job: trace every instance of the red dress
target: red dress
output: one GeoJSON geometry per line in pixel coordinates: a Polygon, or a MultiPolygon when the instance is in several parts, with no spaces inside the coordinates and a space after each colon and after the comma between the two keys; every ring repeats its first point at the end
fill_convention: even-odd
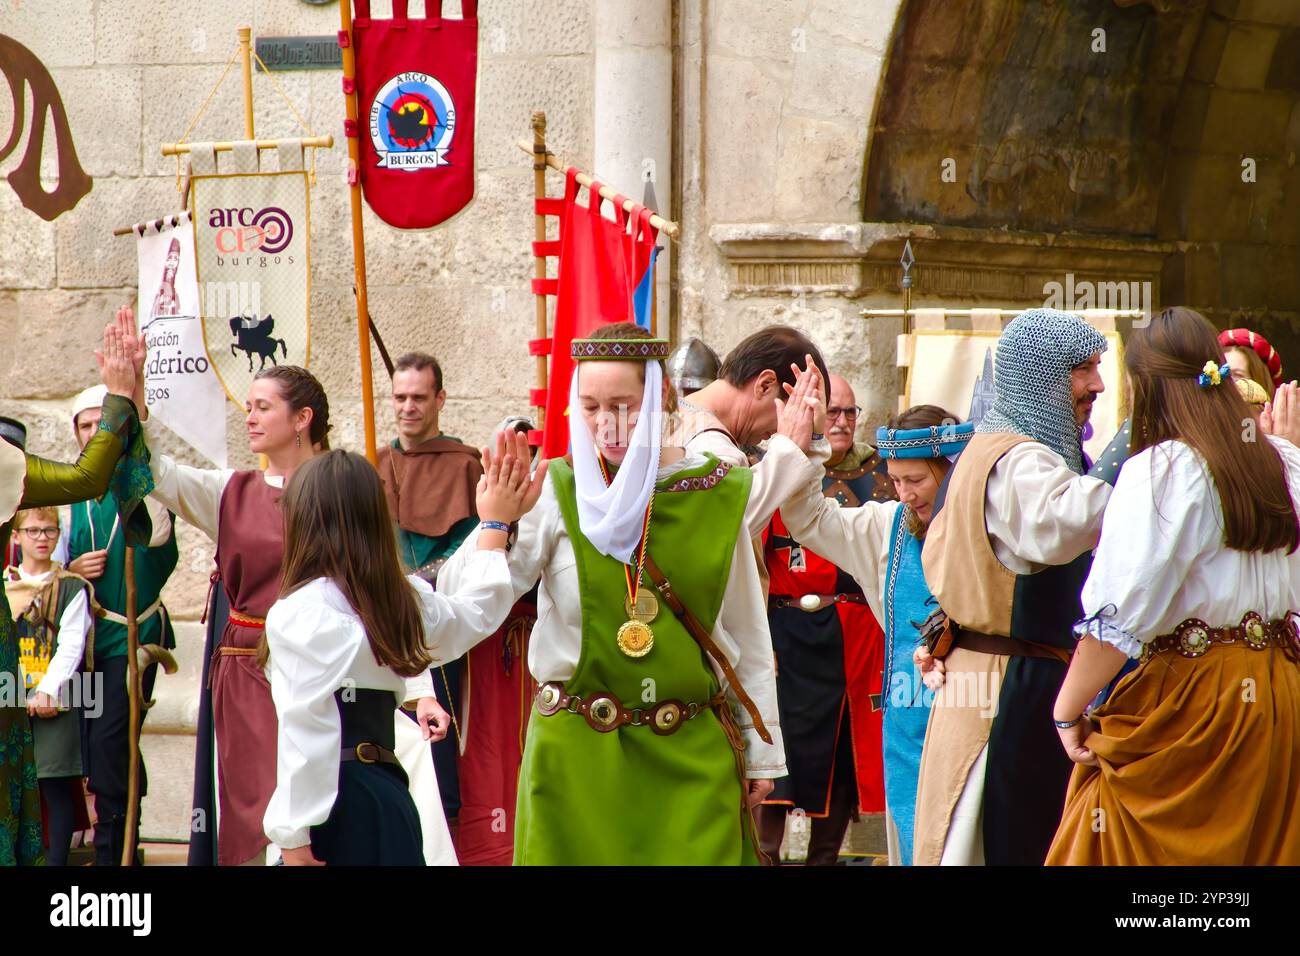
{"type": "Polygon", "coordinates": [[[218,865],[237,865],[249,861],[270,843],[263,830],[263,816],[276,785],[277,718],[268,680],[254,657],[265,630],[261,623],[278,596],[284,547],[282,519],[279,502],[283,490],[269,485],[261,471],[236,471],[224,489],[220,505],[216,562],[231,614],[211,663],[210,676],[218,767],[219,816],[218,833],[218,865]]]}

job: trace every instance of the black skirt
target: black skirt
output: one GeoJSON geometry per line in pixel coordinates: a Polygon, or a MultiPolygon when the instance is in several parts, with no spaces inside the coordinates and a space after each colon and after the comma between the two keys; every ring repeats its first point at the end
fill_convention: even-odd
{"type": "Polygon", "coordinates": [[[416,806],[410,795],[406,775],[398,768],[388,764],[366,764],[356,760],[340,763],[338,796],[326,822],[311,829],[311,844],[314,857],[329,865],[344,866],[425,866],[422,832],[416,806]]]}

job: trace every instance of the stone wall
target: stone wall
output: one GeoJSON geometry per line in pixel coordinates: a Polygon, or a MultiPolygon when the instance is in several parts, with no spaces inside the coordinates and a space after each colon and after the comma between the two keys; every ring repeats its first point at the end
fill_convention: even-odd
{"type": "Polygon", "coordinates": [[[723,352],[759,326],[780,322],[806,329],[820,345],[830,368],[850,380],[865,411],[861,430],[864,436],[896,409],[895,327],[868,324],[857,312],[868,305],[898,307],[897,294],[843,280],[827,240],[861,224],[863,162],[886,55],[901,0],[879,0],[869,4],[848,0],[772,4],[757,0],[684,0],[679,9],[680,148],[677,169],[683,230],[676,287],[680,336],[699,335],[723,352]],[[756,256],[775,276],[768,282],[747,267],[756,256]]]}

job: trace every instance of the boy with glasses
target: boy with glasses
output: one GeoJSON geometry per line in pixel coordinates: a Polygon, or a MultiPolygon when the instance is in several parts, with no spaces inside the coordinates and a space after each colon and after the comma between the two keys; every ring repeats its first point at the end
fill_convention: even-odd
{"type": "Polygon", "coordinates": [[[41,797],[46,809],[47,865],[66,866],[75,824],[77,803],[81,798],[80,691],[68,685],[81,670],[89,635],[93,629],[87,582],[59,566],[51,557],[60,536],[57,510],[51,506],[20,511],[15,518],[15,535],[22,548],[22,563],[4,569],[4,588],[15,623],[27,711],[32,720],[33,744],[41,797]]]}

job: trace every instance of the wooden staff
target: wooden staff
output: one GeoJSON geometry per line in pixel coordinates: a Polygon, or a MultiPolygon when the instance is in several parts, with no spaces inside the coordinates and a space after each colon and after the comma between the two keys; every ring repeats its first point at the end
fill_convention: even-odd
{"type": "Polygon", "coordinates": [[[242,69],[246,140],[255,140],[252,88],[251,57],[251,27],[242,26],[237,29],[239,41],[242,69]]]}
{"type": "MultiPolygon", "coordinates": [[[[347,138],[349,161],[349,174],[358,330],[361,374],[363,415],[366,457],[377,466],[376,430],[375,425],[368,306],[362,214],[362,196],[360,180],[360,145],[358,136],[351,136],[347,138]]],[[[341,49],[344,79],[356,83],[355,51],[350,0],[340,0],[341,27],[348,37],[348,44],[341,49]]],[[[345,95],[346,117],[354,125],[359,124],[359,112],[356,91],[345,95]]]]}
{"type": "Polygon", "coordinates": [[[137,612],[137,595],[134,556],[135,548],[127,544],[125,550],[125,568],[128,682],[129,760],[125,838],[121,865],[126,867],[135,865],[135,845],[139,819],[141,709],[142,701],[138,656],[139,646],[137,612]]]}
{"type": "MultiPolygon", "coordinates": [[[[535,112],[532,118],[533,138],[535,209],[535,241],[541,243],[547,240],[547,218],[536,207],[536,201],[546,199],[546,158],[549,154],[545,145],[546,117],[544,112],[535,112]]],[[[535,296],[535,338],[544,340],[548,334],[547,311],[547,294],[539,292],[535,296]]],[[[536,355],[536,387],[544,392],[548,386],[548,360],[545,354],[536,355]]],[[[536,255],[534,259],[534,278],[541,280],[547,279],[547,258],[543,255],[536,255]]],[[[537,430],[541,431],[545,425],[545,406],[534,406],[534,413],[537,430]]]]}

